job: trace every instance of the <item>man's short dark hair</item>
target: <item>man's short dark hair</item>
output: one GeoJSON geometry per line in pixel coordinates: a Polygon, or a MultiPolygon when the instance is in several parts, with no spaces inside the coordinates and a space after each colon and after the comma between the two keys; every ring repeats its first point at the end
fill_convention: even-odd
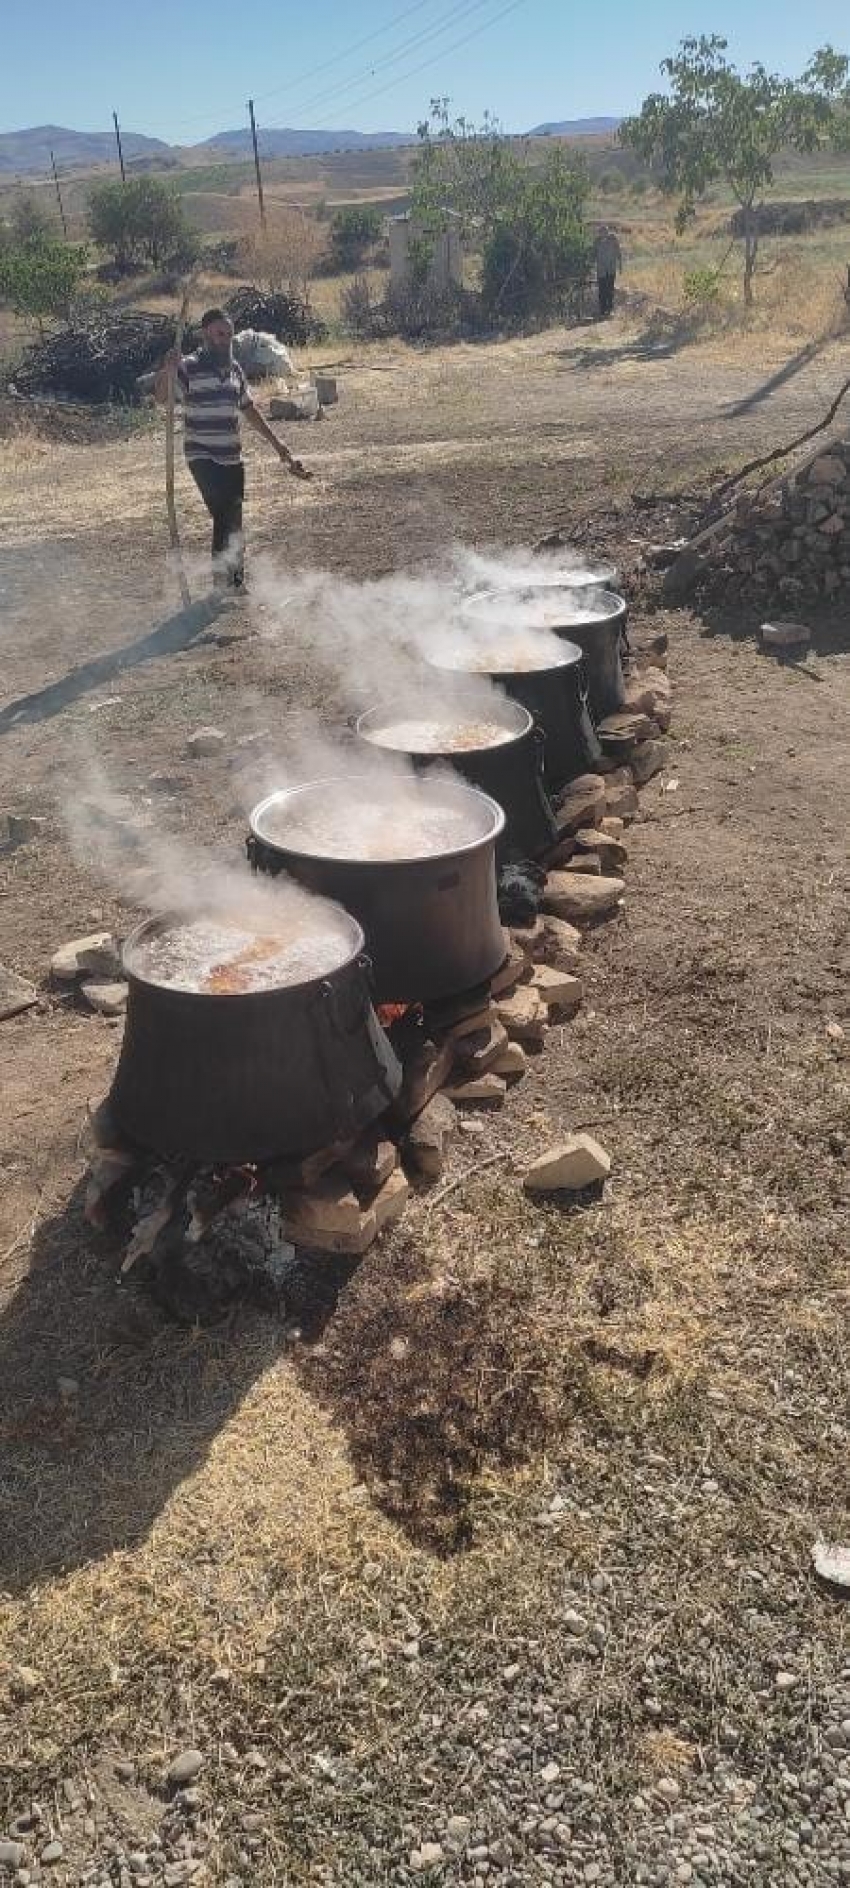
{"type": "Polygon", "coordinates": [[[205,329],[216,322],[222,321],[232,326],[230,318],[222,308],[218,307],[213,307],[202,314],[201,321],[201,328],[205,329]]]}

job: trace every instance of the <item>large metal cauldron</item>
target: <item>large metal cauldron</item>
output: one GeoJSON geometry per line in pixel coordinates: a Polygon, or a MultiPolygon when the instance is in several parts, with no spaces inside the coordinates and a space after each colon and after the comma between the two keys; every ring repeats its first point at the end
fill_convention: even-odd
{"type": "Polygon", "coordinates": [[[125,1033],[111,1095],[115,1116],[128,1136],[144,1148],[209,1164],[257,1162],[281,1156],[299,1157],[360,1131],[386,1108],[401,1086],[401,1069],[372,1007],[362,929],[344,913],[338,919],[350,927],[350,956],[326,976],[305,982],[238,994],[209,994],[152,982],[142,972],[146,944],[174,920],[154,919],[137,928],[124,945],[123,964],[129,987],[125,1033]]]}
{"type": "MultiPolygon", "coordinates": [[[[557,655],[553,648],[541,656],[540,667],[512,669],[506,659],[502,667],[496,659],[485,673],[529,712],[544,734],[544,775],[548,791],[555,792],[581,774],[594,770],[603,757],[588,707],[582,652],[578,647],[560,639],[557,655]]],[[[493,599],[490,594],[471,599],[462,612],[483,629],[487,610],[492,609],[493,599]]],[[[480,658],[474,641],[470,639],[468,673],[481,674],[480,658]]],[[[455,648],[449,665],[456,674],[462,663],[455,648]]],[[[435,655],[430,656],[436,666],[443,666],[435,655]]]]}
{"type": "Polygon", "coordinates": [[[625,686],[621,657],[626,642],[627,603],[611,590],[583,591],[574,587],[531,584],[515,593],[542,628],[577,645],[583,652],[589,704],[594,724],[619,710],[625,705],[625,686]]]}
{"type": "MultiPolygon", "coordinates": [[[[321,855],[286,837],[287,823],[331,794],[356,793],[357,781],[334,780],[312,783],[269,795],[251,814],[248,856],[255,869],[274,874],[285,871],[301,884],[333,900],[355,914],[365,933],[378,1002],[432,1001],[473,988],[489,979],[505,960],[506,942],[498,914],[495,852],[506,818],[497,802],[463,783],[449,789],[449,797],[467,814],[476,837],[449,852],[409,858],[375,859],[321,855]]],[[[394,784],[387,788],[391,804],[394,784]]]]}
{"type": "Polygon", "coordinates": [[[508,565],[502,570],[494,570],[485,588],[489,590],[522,590],[544,586],[580,592],[616,590],[621,580],[620,571],[614,563],[605,559],[595,559],[584,565],[567,565],[558,562],[558,553],[546,551],[537,554],[525,564],[514,567],[508,565]]]}
{"type": "Polygon", "coordinates": [[[418,769],[437,763],[448,764],[501,806],[505,815],[505,827],[497,843],[496,855],[498,864],[541,856],[557,839],[556,817],[543,778],[544,735],[527,709],[518,702],[495,694],[483,712],[442,711],[433,717],[422,715],[419,724],[435,723],[438,741],[423,746],[423,737],[403,731],[412,727],[410,713],[402,709],[374,708],[359,716],[354,725],[357,736],[374,747],[407,755],[418,769]],[[475,729],[483,722],[499,729],[502,739],[474,740],[475,729]],[[452,723],[457,736],[468,728],[467,744],[459,745],[451,739],[452,723]]]}

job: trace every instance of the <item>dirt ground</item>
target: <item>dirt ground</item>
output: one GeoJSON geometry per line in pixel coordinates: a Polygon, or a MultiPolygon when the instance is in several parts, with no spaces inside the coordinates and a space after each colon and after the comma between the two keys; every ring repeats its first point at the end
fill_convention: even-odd
{"type": "MultiPolygon", "coordinates": [[[[245,1306],[212,1330],[179,1329],[116,1273],[80,1214],[86,1108],[106,1091],[117,1050],[117,1027],[46,991],[50,954],[67,936],[130,916],[113,893],[71,859],[64,823],[93,762],[131,789],[149,821],[240,849],[245,799],[233,759],[246,735],[282,741],[307,708],[341,722],[346,702],[321,667],[272,649],[246,606],[214,615],[205,602],[204,524],[185,478],[179,493],[197,605],[183,613],[164,556],[161,431],[155,425],[90,447],[24,438],[3,445],[1,810],[42,816],[41,836],[0,860],[0,959],[45,988],[39,1009],[0,1025],[4,1110],[0,1238],[0,1837],[21,1842],[19,1882],[110,1883],[499,1883],[827,1883],[850,1880],[850,1675],[845,1608],[811,1578],[814,1539],[847,1537],[847,1226],[850,1113],[847,866],[850,670],[833,627],[804,665],[781,666],[688,613],[664,614],[676,700],[669,764],[630,831],[625,916],[587,938],[585,1008],[549,1044],[502,1114],[473,1122],[453,1153],[451,1193],[418,1197],[400,1229],[357,1266],[307,1270],[287,1324],[245,1306]],[[574,1214],[526,1201],[516,1179],[523,1160],[561,1130],[583,1125],[606,1143],[615,1169],[606,1201],[574,1214]],[[187,1745],[205,1758],[194,1791],[171,1800],[167,1764],[187,1745]],[[185,736],[202,723],[227,731],[225,755],[188,761],[185,736]]],[[[670,521],[634,506],[632,492],[687,487],[816,421],[841,379],[838,353],[683,349],[616,321],[608,331],[423,353],[390,348],[340,362],[341,406],[296,442],[318,476],[308,488],[251,451],[250,546],[277,561],[372,578],[461,542],[527,543],[555,525],[626,560],[670,521]]]]}

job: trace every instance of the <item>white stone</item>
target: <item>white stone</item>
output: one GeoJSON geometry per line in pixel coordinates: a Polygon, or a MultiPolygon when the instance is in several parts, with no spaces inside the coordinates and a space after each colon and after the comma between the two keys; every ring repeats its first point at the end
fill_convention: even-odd
{"type": "Polygon", "coordinates": [[[489,1071],[509,1082],[517,1081],[524,1076],[528,1068],[528,1059],[520,1043],[509,1041],[489,1071]]]}
{"type": "Polygon", "coordinates": [[[539,993],[550,1012],[563,1013],[574,1013],[580,1006],[583,996],[583,988],[580,978],[545,963],[535,966],[532,985],[539,993]]]}
{"type": "Polygon", "coordinates": [[[505,1098],[506,1082],[491,1071],[467,1081],[448,1086],[445,1092],[451,1101],[460,1105],[501,1106],[505,1098]]]}
{"type": "Polygon", "coordinates": [[[102,931],[71,940],[57,950],[51,961],[51,973],[56,980],[62,982],[73,982],[86,973],[105,976],[114,975],[121,967],[115,940],[109,931],[102,931]]]}
{"type": "Polygon", "coordinates": [[[81,987],[82,994],[93,1010],[107,1017],[112,1017],[122,1014],[126,1007],[128,995],[128,985],[123,982],[84,982],[81,987]]]}
{"type": "Polygon", "coordinates": [[[761,639],[764,647],[797,647],[808,645],[811,640],[811,632],[808,626],[792,621],[782,621],[766,622],[761,625],[761,639]]]}
{"type": "Polygon", "coordinates": [[[589,920],[607,915],[615,910],[625,890],[624,882],[618,878],[576,873],[552,872],[548,878],[543,902],[545,912],[569,920],[589,920]]]}
{"type": "Polygon", "coordinates": [[[611,1170],[611,1158],[594,1137],[581,1131],[556,1144],[535,1160],[525,1174],[523,1184],[528,1192],[546,1192],[564,1190],[578,1191],[607,1178],[611,1170]]]}
{"type": "Polygon", "coordinates": [[[537,952],[537,961],[549,964],[552,968],[576,974],[580,968],[582,933],[565,919],[547,913],[543,920],[543,932],[540,946],[537,952]]]}
{"type": "Polygon", "coordinates": [[[443,1862],[444,1852],[441,1844],[432,1842],[423,1844],[410,1853],[409,1862],[411,1869],[418,1873],[438,1866],[443,1862]]]}
{"type": "Polygon", "coordinates": [[[213,727],[200,727],[188,736],[186,747],[188,756],[192,758],[210,757],[221,752],[226,744],[227,737],[224,731],[213,727]]]}

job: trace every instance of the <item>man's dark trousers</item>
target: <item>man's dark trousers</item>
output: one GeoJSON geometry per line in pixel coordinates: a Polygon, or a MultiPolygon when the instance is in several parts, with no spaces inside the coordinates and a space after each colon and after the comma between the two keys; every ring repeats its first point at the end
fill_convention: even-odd
{"type": "Polygon", "coordinates": [[[602,319],[610,316],[613,310],[616,278],[614,274],[607,274],[598,276],[599,315],[602,319]]]}
{"type": "Polygon", "coordinates": [[[193,458],[187,463],[213,521],[212,554],[217,570],[226,572],[232,582],[239,587],[244,578],[244,556],[242,540],[242,519],[245,481],[243,463],[223,464],[210,459],[193,458]]]}

